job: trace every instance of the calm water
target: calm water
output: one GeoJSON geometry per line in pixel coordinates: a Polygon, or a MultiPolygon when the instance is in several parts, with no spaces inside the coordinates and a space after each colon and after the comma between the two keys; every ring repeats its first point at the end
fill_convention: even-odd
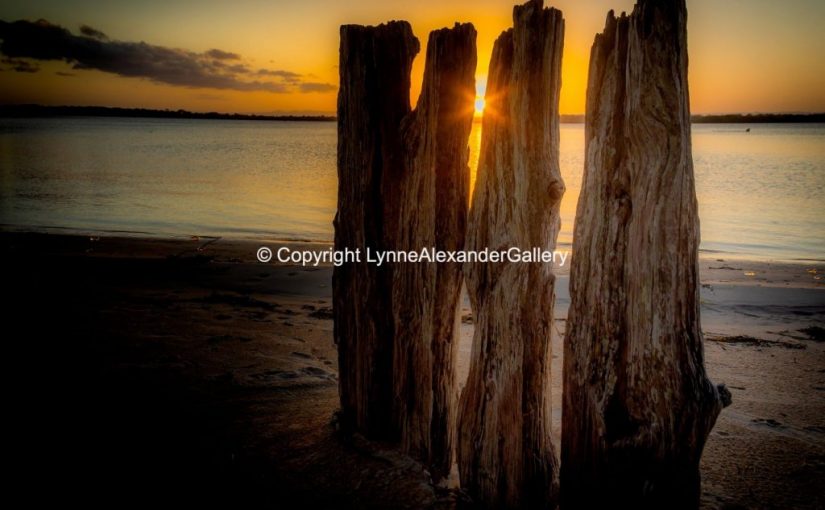
{"type": "MultiPolygon", "coordinates": [[[[61,229],[89,232],[119,232],[165,236],[218,236],[271,239],[331,240],[336,198],[336,124],[321,123],[99,118],[58,118],[54,119],[0,119],[0,222],[7,227],[42,230],[61,229]]],[[[745,258],[790,259],[825,259],[825,125],[715,125],[694,125],[693,144],[702,234],[702,249],[745,258]]],[[[570,243],[582,171],[584,143],[583,125],[566,125],[561,128],[561,168],[568,190],[562,205],[561,244],[570,243]]],[[[471,138],[471,166],[475,167],[481,127],[476,123],[471,138]]]]}

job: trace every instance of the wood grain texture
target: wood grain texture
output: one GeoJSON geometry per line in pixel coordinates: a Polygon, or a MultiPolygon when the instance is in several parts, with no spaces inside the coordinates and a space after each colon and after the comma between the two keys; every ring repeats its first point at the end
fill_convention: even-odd
{"type": "MultiPolygon", "coordinates": [[[[476,53],[476,31],[471,24],[457,24],[452,28],[433,31],[429,38],[422,90],[416,108],[403,122],[405,169],[400,185],[398,249],[419,251],[427,246],[451,251],[464,249],[469,193],[468,141],[474,112],[476,53]]],[[[453,461],[457,400],[456,361],[458,342],[458,305],[463,279],[463,269],[461,263],[410,263],[394,265],[393,307],[396,326],[394,366],[394,414],[400,435],[402,449],[427,462],[435,480],[448,475],[453,461]]]]}
{"type": "MultiPolygon", "coordinates": [[[[394,22],[376,27],[344,26],[341,32],[339,115],[339,205],[336,217],[336,249],[411,250],[434,247],[446,250],[460,250],[464,246],[469,188],[468,145],[475,96],[476,32],[470,23],[430,33],[422,91],[415,111],[409,109],[410,67],[419,45],[406,22],[394,22]]],[[[448,475],[453,459],[457,391],[455,373],[458,303],[464,272],[458,263],[403,263],[378,266],[364,262],[336,267],[333,276],[335,338],[339,348],[340,388],[343,424],[351,431],[363,433],[368,437],[399,442],[403,450],[428,463],[435,479],[448,475]]]]}
{"type": "MultiPolygon", "coordinates": [[[[460,399],[458,456],[462,488],[480,505],[495,508],[553,508],[557,495],[557,460],[551,440],[550,370],[555,278],[550,264],[476,263],[465,265],[467,285],[475,319],[475,326],[470,373],[460,399]]],[[[559,170],[558,108],[564,24],[560,11],[544,8],[541,0],[514,7],[514,28],[502,33],[494,45],[487,87],[479,167],[469,220],[468,249],[506,249],[510,247],[554,249],[559,227],[559,204],[565,188],[559,170]]]]}
{"type": "MultiPolygon", "coordinates": [[[[409,96],[411,64],[420,47],[407,22],[399,21],[373,27],[346,25],[340,29],[340,85],[338,99],[338,207],[335,219],[335,249],[386,250],[397,246],[398,217],[397,198],[403,167],[400,123],[410,112],[409,96]]],[[[392,297],[392,267],[363,263],[335,266],[333,273],[333,300],[334,334],[339,356],[339,389],[341,401],[341,426],[348,431],[356,431],[375,439],[398,440],[392,416],[393,402],[393,356],[395,328],[392,297]]]]}
{"type": "Polygon", "coordinates": [[[714,388],[705,373],[699,311],[698,251],[699,229],[691,150],[687,63],[686,9],[684,0],[640,0],[630,16],[608,14],[604,33],[597,35],[591,51],[585,130],[585,168],[575,224],[568,331],[565,339],[561,482],[563,508],[611,506],[639,508],[697,508],[699,499],[699,461],[705,441],[722,407],[731,400],[725,387],[714,388]]]}

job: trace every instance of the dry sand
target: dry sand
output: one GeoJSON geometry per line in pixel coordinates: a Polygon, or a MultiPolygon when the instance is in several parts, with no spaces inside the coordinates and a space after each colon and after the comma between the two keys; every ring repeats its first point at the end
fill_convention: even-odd
{"type": "MultiPolygon", "coordinates": [[[[92,503],[291,503],[314,507],[453,507],[463,498],[458,491],[433,487],[425,469],[387,446],[338,437],[334,416],[337,406],[337,355],[332,339],[330,267],[310,268],[258,263],[254,254],[260,242],[195,239],[174,240],[1,233],[0,252],[7,314],[5,344],[11,403],[11,461],[19,484],[33,501],[78,499],[92,503]]],[[[825,302],[825,264],[812,265],[718,260],[713,257],[701,260],[703,322],[708,373],[714,382],[729,385],[734,405],[724,410],[708,441],[702,463],[703,508],[825,508],[825,302]]],[[[565,268],[560,269],[556,315],[559,334],[554,339],[554,434],[558,440],[560,425],[561,341],[569,298],[565,268]]],[[[472,314],[464,298],[459,375],[466,378],[472,333],[472,314]]]]}

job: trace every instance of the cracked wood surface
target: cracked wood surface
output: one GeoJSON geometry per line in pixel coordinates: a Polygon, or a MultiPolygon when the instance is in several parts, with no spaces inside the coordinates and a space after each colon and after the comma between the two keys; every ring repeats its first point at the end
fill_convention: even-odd
{"type": "MultiPolygon", "coordinates": [[[[555,277],[550,264],[474,263],[465,265],[467,287],[476,320],[469,377],[460,399],[458,456],[462,486],[477,503],[487,507],[554,507],[557,497],[557,460],[551,439],[550,369],[555,277]]],[[[559,227],[559,204],[565,188],[559,170],[558,107],[564,27],[561,11],[543,8],[543,2],[534,0],[513,9],[514,28],[503,32],[494,45],[487,87],[478,175],[470,214],[467,249],[505,249],[509,247],[554,249],[559,227]]]]}
{"type": "Polygon", "coordinates": [[[561,479],[563,507],[579,508],[583,505],[615,505],[642,508],[697,508],[699,499],[699,461],[706,439],[723,405],[730,402],[726,388],[713,386],[705,374],[699,311],[698,255],[699,227],[691,151],[687,66],[686,9],[684,1],[640,0],[630,16],[608,14],[604,32],[597,35],[591,51],[585,131],[585,168],[575,224],[568,331],[565,341],[561,479]]]}

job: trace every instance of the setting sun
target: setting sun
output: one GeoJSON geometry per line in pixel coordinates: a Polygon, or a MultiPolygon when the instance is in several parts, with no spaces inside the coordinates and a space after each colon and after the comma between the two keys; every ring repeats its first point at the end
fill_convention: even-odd
{"type": "Polygon", "coordinates": [[[480,117],[483,113],[485,105],[485,99],[481,97],[477,97],[475,101],[475,116],[480,117]]]}

